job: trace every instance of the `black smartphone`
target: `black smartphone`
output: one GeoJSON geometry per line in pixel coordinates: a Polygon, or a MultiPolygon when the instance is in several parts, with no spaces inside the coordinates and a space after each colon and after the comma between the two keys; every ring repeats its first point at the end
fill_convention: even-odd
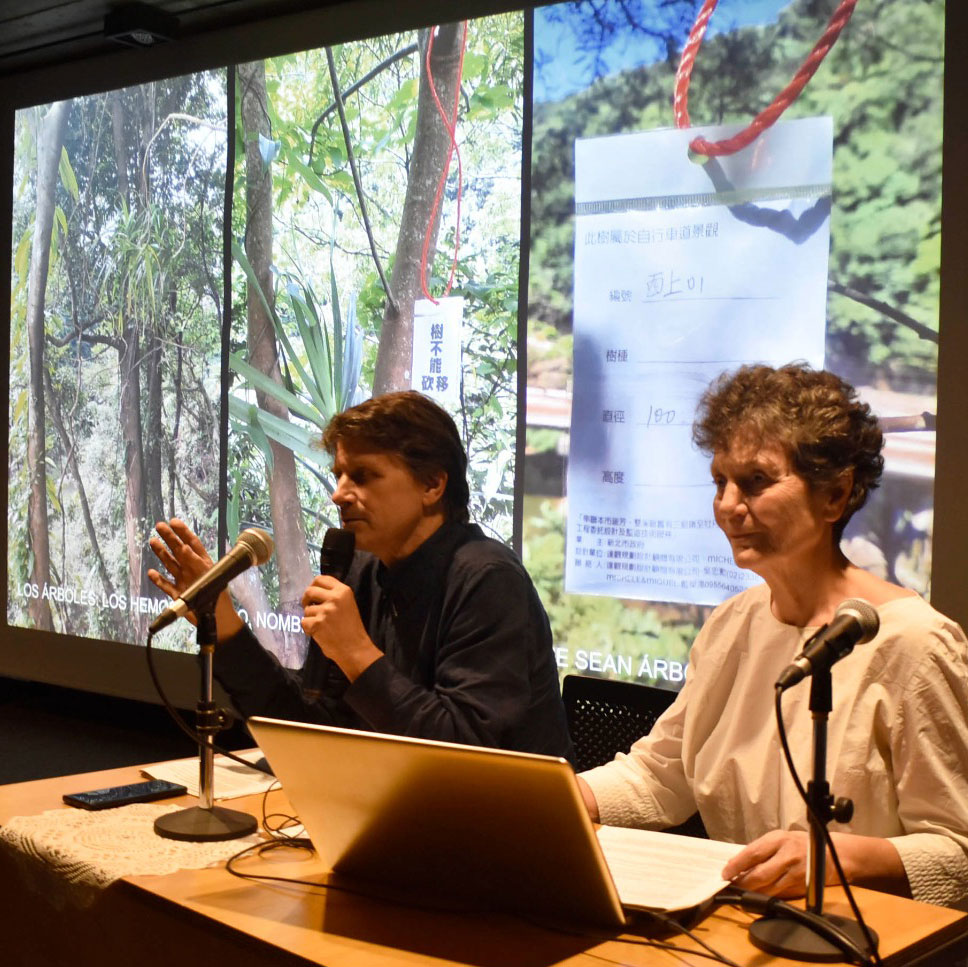
{"type": "Polygon", "coordinates": [[[163,780],[147,780],[124,785],[63,795],[63,801],[70,805],[91,810],[110,808],[132,803],[151,801],[184,794],[188,791],[184,785],[163,780]]]}

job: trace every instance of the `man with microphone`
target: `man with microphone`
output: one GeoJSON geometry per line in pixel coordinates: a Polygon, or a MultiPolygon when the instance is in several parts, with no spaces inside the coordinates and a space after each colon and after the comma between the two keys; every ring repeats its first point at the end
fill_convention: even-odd
{"type": "MultiPolygon", "coordinates": [[[[513,552],[469,522],[465,453],[453,420],[437,404],[419,393],[408,391],[375,397],[332,418],[322,442],[332,457],[337,486],[333,495],[344,531],[354,536],[356,551],[342,567],[337,559],[305,590],[303,628],[315,643],[299,673],[288,672],[257,641],[223,590],[215,605],[218,640],[213,671],[240,712],[479,745],[569,756],[572,750],[561,702],[549,623],[529,576],[513,552]]],[[[183,521],[160,522],[149,544],[171,577],[150,569],[149,578],[175,600],[213,565],[199,539],[183,521]]]]}

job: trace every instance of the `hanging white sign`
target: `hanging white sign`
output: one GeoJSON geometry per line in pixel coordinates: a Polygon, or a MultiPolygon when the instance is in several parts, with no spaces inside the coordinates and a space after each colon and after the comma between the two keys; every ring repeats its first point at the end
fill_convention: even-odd
{"type": "Polygon", "coordinates": [[[823,365],[832,155],[832,123],[828,117],[779,122],[744,151],[701,165],[687,158],[687,145],[698,133],[715,140],[736,132],[728,127],[657,131],[577,141],[574,298],[574,386],[568,477],[566,591],[713,605],[759,580],[734,566],[728,545],[714,524],[708,457],[694,450],[690,429],[699,395],[716,375],[748,362],[783,364],[797,359],[823,365]]]}
{"type": "Polygon", "coordinates": [[[464,301],[461,297],[442,298],[437,304],[429,300],[418,300],[415,304],[414,314],[411,386],[434,399],[447,409],[453,411],[460,406],[461,367],[462,359],[462,320],[464,301]]]}

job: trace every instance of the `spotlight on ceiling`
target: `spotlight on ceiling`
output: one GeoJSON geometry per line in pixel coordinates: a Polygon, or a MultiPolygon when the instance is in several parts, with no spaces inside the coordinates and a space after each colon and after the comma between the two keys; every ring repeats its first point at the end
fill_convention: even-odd
{"type": "Polygon", "coordinates": [[[119,5],[109,11],[104,18],[104,35],[123,45],[131,47],[150,47],[174,39],[177,33],[179,22],[177,17],[150,5],[138,2],[131,2],[119,5]]]}

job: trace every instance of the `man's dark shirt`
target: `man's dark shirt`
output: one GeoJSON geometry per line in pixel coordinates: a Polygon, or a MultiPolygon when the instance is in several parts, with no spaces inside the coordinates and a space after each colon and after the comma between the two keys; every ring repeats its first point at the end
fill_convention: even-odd
{"type": "Polygon", "coordinates": [[[371,555],[357,552],[346,582],[353,590],[364,627],[383,655],[351,683],[312,641],[306,663],[298,674],[285,670],[247,628],[215,649],[214,672],[240,712],[418,737],[571,757],[572,749],[561,701],[549,622],[527,572],[509,547],[486,537],[477,525],[446,523],[410,556],[388,568],[371,555]]]}

